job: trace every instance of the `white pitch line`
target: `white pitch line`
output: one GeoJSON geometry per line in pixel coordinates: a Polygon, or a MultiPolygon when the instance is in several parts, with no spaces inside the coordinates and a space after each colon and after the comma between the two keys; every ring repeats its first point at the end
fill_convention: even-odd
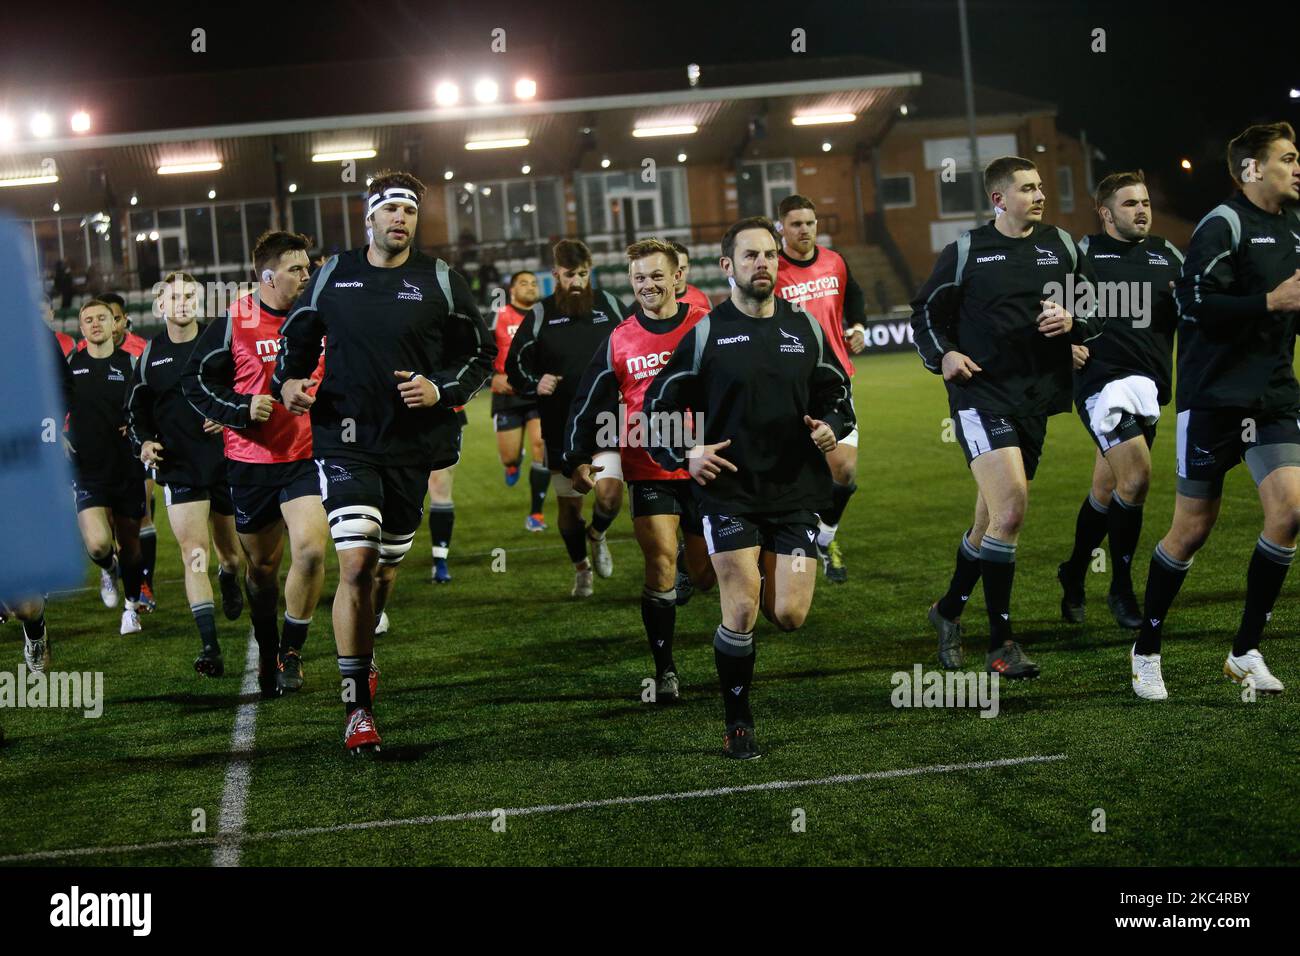
{"type": "Polygon", "coordinates": [[[209,846],[233,842],[238,854],[238,843],[260,842],[366,830],[488,819],[500,812],[509,817],[690,799],[710,798],[735,794],[855,783],[961,771],[990,769],[1066,760],[1067,754],[1052,754],[953,764],[945,764],[853,774],[844,774],[812,779],[769,782],[689,791],[607,798],[563,804],[550,804],[494,810],[480,810],[449,814],[351,823],[328,826],[177,840],[140,844],[41,851],[0,857],[0,864],[4,864],[104,854],[209,846]]]}
{"type": "Polygon", "coordinates": [[[226,770],[223,786],[216,840],[212,863],[219,867],[238,867],[240,859],[240,842],[245,824],[247,799],[252,776],[251,759],[254,745],[259,687],[257,672],[259,654],[256,639],[250,633],[246,658],[246,667],[240,689],[241,696],[245,698],[238,706],[231,738],[231,758],[226,770]]]}

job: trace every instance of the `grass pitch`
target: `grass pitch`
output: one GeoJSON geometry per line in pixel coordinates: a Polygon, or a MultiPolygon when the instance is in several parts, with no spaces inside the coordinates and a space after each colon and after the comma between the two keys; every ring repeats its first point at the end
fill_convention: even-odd
{"type": "MultiPolygon", "coordinates": [[[[660,710],[640,703],[641,681],[652,672],[638,611],[642,566],[625,510],[610,532],[616,572],[584,603],[567,596],[573,578],[555,527],[540,536],[524,532],[527,480],[507,489],[497,463],[486,394],[473,402],[455,487],[457,515],[450,587],[430,585],[427,529],[405,561],[377,655],[383,671],[377,714],[385,751],[374,761],[347,758],[328,610],[337,570],[332,566],[306,649],[308,687],[297,696],[258,705],[240,861],[247,865],[565,864],[1260,865],[1300,863],[1300,805],[1293,793],[1300,727],[1297,576],[1288,581],[1263,644],[1271,669],[1292,688],[1281,697],[1248,704],[1220,672],[1240,613],[1246,567],[1262,518],[1246,468],[1229,477],[1220,524],[1189,577],[1166,629],[1164,673],[1172,698],[1158,705],[1137,700],[1128,687],[1128,636],[1105,612],[1105,576],[1089,575],[1089,624],[1077,629],[1058,621],[1055,567],[1069,552],[1076,511],[1088,488],[1093,446],[1074,415],[1053,418],[1021,541],[1013,609],[1019,638],[1044,670],[1037,682],[1001,685],[999,716],[981,720],[977,710],[894,709],[891,674],[937,663],[925,611],[944,588],[976,495],[959,448],[940,439],[947,409],[941,384],[909,354],[859,360],[857,404],[862,432],[858,486],[839,533],[851,579],[838,588],[821,580],[808,622],[800,632],[780,634],[760,619],[754,707],[764,760],[736,763],[720,757],[722,721],[710,641],[718,619],[717,594],[698,594],[678,615],[677,650],[685,700],[660,710]],[[1053,755],[1058,760],[736,792],[749,785],[1053,755]],[[307,833],[301,831],[412,818],[421,822],[307,833]],[[430,818],[539,807],[549,811],[440,820],[430,818]],[[609,804],[600,801],[667,793],[692,797],[609,804]],[[506,549],[505,571],[491,570],[497,548],[506,549]]],[[[165,847],[33,860],[41,863],[211,865],[249,625],[218,618],[229,676],[205,682],[190,669],[198,642],[181,587],[179,556],[160,505],[157,611],[139,636],[117,636],[118,613],[100,605],[91,568],[86,591],[52,600],[47,613],[57,670],[103,671],[106,701],[99,720],[66,710],[0,710],[0,856],[162,842],[165,847]]],[[[1172,409],[1162,423],[1136,576],[1140,596],[1149,552],[1169,524],[1174,496],[1172,409]]],[[[965,618],[968,659],[981,661],[987,628],[979,589],[965,618]]],[[[3,670],[17,670],[21,631],[12,623],[0,632],[3,670]]]]}

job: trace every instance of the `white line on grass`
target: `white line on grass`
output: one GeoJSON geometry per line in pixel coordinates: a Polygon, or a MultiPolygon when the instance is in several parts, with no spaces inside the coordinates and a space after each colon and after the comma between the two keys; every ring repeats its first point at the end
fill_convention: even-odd
{"type": "MultiPolygon", "coordinates": [[[[1066,760],[1067,754],[1051,754],[953,764],[945,764],[800,780],[778,781],[689,791],[631,796],[503,809],[505,816],[520,816],[639,804],[725,796],[735,794],[855,783],[962,771],[1001,768],[1066,760]]],[[[497,810],[477,810],[459,813],[351,823],[309,828],[223,835],[224,827],[218,836],[105,847],[89,847],[44,851],[0,857],[2,864],[116,853],[128,853],[167,849],[215,846],[234,842],[236,855],[240,841],[245,843],[406,826],[421,826],[492,818],[497,810]]]]}
{"type": "Polygon", "coordinates": [[[259,652],[255,638],[250,633],[246,658],[246,666],[240,690],[243,700],[237,708],[231,739],[231,759],[226,769],[220,807],[216,843],[212,863],[219,867],[238,867],[240,859],[240,842],[245,824],[246,806],[252,771],[251,762],[256,729],[257,704],[259,687],[257,673],[259,652]]]}

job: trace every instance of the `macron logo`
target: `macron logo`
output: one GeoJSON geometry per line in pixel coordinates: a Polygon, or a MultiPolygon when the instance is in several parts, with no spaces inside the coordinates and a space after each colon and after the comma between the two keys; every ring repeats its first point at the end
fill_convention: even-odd
{"type": "Polygon", "coordinates": [[[56,893],[51,898],[50,925],[56,927],[130,927],[136,937],[151,935],[151,893],[93,893],[81,894],[78,886],[73,885],[69,893],[56,893]]]}
{"type": "Polygon", "coordinates": [[[975,261],[981,263],[997,261],[1005,261],[1008,257],[1004,254],[996,254],[992,255],[977,257],[975,261]]]}
{"type": "Polygon", "coordinates": [[[347,281],[345,282],[335,282],[333,285],[334,288],[362,288],[364,284],[360,281],[347,281]]]}
{"type": "Polygon", "coordinates": [[[746,342],[750,341],[750,337],[745,334],[739,334],[734,336],[716,339],[716,343],[719,345],[724,345],[742,342],[746,342]]]}
{"type": "Polygon", "coordinates": [[[1270,236],[1260,236],[1251,238],[1250,240],[1252,244],[1275,244],[1276,241],[1274,237],[1270,236]]]}

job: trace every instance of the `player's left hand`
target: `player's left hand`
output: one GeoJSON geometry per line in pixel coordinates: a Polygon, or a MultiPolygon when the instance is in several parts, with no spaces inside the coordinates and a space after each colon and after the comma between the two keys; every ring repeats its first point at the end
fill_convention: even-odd
{"type": "Polygon", "coordinates": [[[429,408],[434,406],[440,401],[440,392],[436,385],[421,375],[408,371],[395,371],[394,375],[400,382],[398,389],[404,403],[409,408],[429,408]]]}
{"type": "Polygon", "coordinates": [[[594,488],[598,473],[604,470],[604,467],[588,463],[584,463],[575,467],[571,481],[575,491],[585,494],[594,488]]]}
{"type": "Polygon", "coordinates": [[[837,445],[837,440],[832,429],[826,422],[813,419],[805,414],[804,423],[810,428],[812,441],[822,453],[830,453],[837,445]]]}
{"type": "Polygon", "coordinates": [[[1038,331],[1048,337],[1053,337],[1070,332],[1073,324],[1073,317],[1062,305],[1048,300],[1040,300],[1042,310],[1038,317],[1038,331]]]}
{"type": "Polygon", "coordinates": [[[204,433],[209,435],[218,434],[222,431],[224,426],[214,421],[205,418],[202,426],[204,433]]]}
{"type": "Polygon", "coordinates": [[[1076,371],[1081,370],[1087,363],[1090,357],[1090,351],[1086,346],[1080,345],[1071,345],[1072,352],[1073,368],[1076,371]]]}
{"type": "Polygon", "coordinates": [[[852,354],[860,354],[866,348],[865,332],[863,328],[856,326],[846,333],[845,340],[852,354]]]}

